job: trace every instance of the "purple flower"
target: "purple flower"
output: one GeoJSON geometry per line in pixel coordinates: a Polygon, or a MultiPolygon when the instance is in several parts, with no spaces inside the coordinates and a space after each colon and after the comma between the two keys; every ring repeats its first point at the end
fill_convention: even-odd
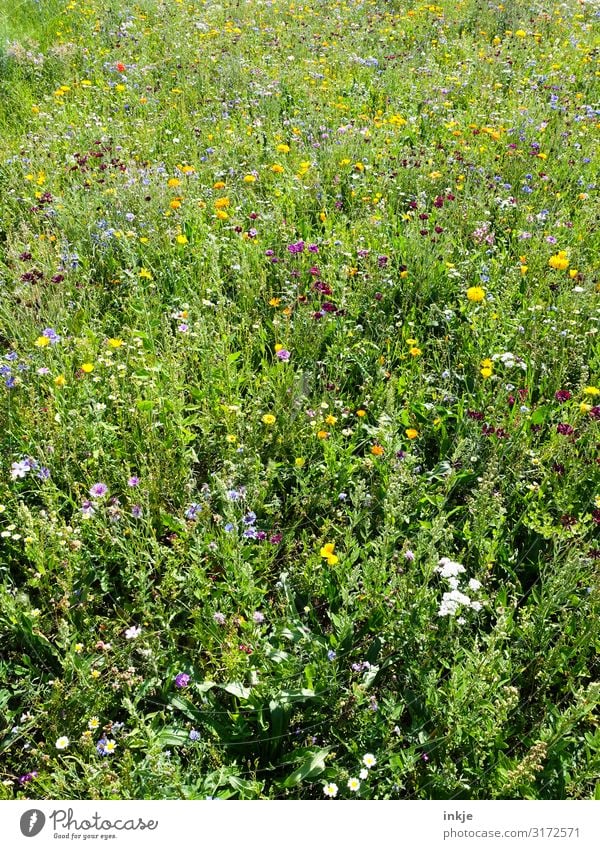
{"type": "Polygon", "coordinates": [[[287,246],[287,249],[290,253],[295,254],[303,252],[305,245],[304,241],[301,240],[296,243],[293,243],[287,246]]]}
{"type": "Polygon", "coordinates": [[[42,335],[48,338],[51,344],[56,344],[60,342],[61,338],[55,331],[54,329],[50,328],[46,328],[42,331],[42,335]]]}
{"type": "Polygon", "coordinates": [[[256,624],[261,624],[265,621],[265,617],[263,613],[259,611],[255,611],[252,616],[253,620],[256,624]]]}
{"type": "Polygon", "coordinates": [[[37,777],[38,773],[37,771],[34,771],[23,774],[25,775],[20,776],[19,781],[20,784],[23,785],[31,781],[37,777]]]}
{"type": "Polygon", "coordinates": [[[333,661],[336,657],[336,653],[335,651],[330,649],[327,653],[327,657],[329,661],[333,661]]]}
{"type": "Polygon", "coordinates": [[[136,487],[139,483],[139,477],[135,476],[130,476],[127,482],[129,487],[136,487]]]}
{"type": "Polygon", "coordinates": [[[216,624],[221,625],[225,625],[226,621],[226,618],[224,614],[220,612],[215,612],[213,615],[213,620],[216,624]]]}
{"type": "Polygon", "coordinates": [[[186,673],[180,673],[175,676],[174,681],[176,687],[181,689],[187,687],[189,683],[190,679],[190,675],[186,673]]]}
{"type": "Polygon", "coordinates": [[[81,509],[82,517],[86,519],[92,517],[95,513],[95,509],[92,502],[87,500],[83,502],[81,509]]]}
{"type": "Polygon", "coordinates": [[[289,360],[291,355],[289,351],[285,349],[280,349],[282,350],[277,351],[276,355],[280,361],[286,362],[289,360]]]}
{"type": "Polygon", "coordinates": [[[411,562],[415,560],[415,555],[413,551],[409,549],[407,549],[404,554],[404,556],[407,561],[411,562]]]}
{"type": "Polygon", "coordinates": [[[195,742],[199,741],[201,737],[200,732],[199,732],[195,729],[191,729],[189,733],[189,737],[190,741],[195,742]]]}
{"type": "Polygon", "coordinates": [[[197,503],[192,503],[187,509],[184,515],[189,520],[193,520],[197,518],[198,511],[201,509],[201,505],[197,503]]]}
{"type": "Polygon", "coordinates": [[[138,519],[142,517],[142,508],[141,506],[136,504],[132,506],[131,510],[131,514],[133,518],[138,519]]]}
{"type": "Polygon", "coordinates": [[[270,543],[274,545],[279,544],[282,540],[282,534],[280,533],[275,533],[270,536],[269,541],[270,543]]]}
{"type": "Polygon", "coordinates": [[[108,486],[102,482],[98,482],[91,487],[89,491],[90,496],[94,498],[102,498],[107,494],[108,490],[108,486]]]}
{"type": "Polygon", "coordinates": [[[243,520],[245,525],[251,526],[255,524],[257,516],[256,515],[253,511],[249,511],[246,515],[243,520]]]}

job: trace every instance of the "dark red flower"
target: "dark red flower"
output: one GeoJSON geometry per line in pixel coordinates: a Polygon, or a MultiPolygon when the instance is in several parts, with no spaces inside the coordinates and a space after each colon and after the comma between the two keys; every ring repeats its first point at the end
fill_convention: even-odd
{"type": "Polygon", "coordinates": [[[563,403],[569,400],[572,396],[570,391],[566,390],[560,390],[555,393],[555,398],[558,402],[563,403]]]}
{"type": "Polygon", "coordinates": [[[556,429],[559,434],[566,435],[572,435],[574,432],[574,428],[570,425],[566,423],[559,423],[556,429]]]}

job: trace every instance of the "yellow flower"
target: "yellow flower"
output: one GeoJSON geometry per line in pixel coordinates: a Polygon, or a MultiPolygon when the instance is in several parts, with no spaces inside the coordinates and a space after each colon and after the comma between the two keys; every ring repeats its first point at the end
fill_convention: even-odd
{"type": "Polygon", "coordinates": [[[483,301],[485,295],[485,291],[482,287],[478,286],[468,287],[466,295],[468,300],[475,303],[483,301]]]}
{"type": "Polygon", "coordinates": [[[217,210],[229,208],[230,204],[230,199],[226,196],[216,199],[214,205],[217,210]]]}
{"type": "Polygon", "coordinates": [[[356,411],[356,414],[357,416],[362,418],[362,417],[366,416],[366,412],[364,409],[360,409],[356,411]]]}
{"type": "Polygon", "coordinates": [[[414,357],[416,357],[422,354],[422,350],[417,347],[412,347],[409,349],[409,353],[414,357]]]}
{"type": "Polygon", "coordinates": [[[278,163],[274,163],[271,167],[270,169],[273,173],[280,174],[284,172],[284,167],[278,163]]]}
{"type": "Polygon", "coordinates": [[[491,376],[494,370],[490,367],[482,367],[480,371],[481,375],[485,378],[487,378],[491,376]]]}
{"type": "Polygon", "coordinates": [[[186,235],[184,234],[178,234],[176,237],[176,243],[180,245],[184,245],[188,244],[188,239],[186,235]]]}
{"type": "Polygon", "coordinates": [[[326,417],[325,422],[326,424],[331,426],[336,424],[337,420],[337,418],[330,414],[326,417]]]}
{"type": "Polygon", "coordinates": [[[525,38],[527,34],[525,30],[520,29],[515,31],[515,36],[521,38],[525,38]]]}
{"type": "Polygon", "coordinates": [[[557,270],[563,271],[567,269],[569,265],[569,261],[567,257],[567,251],[559,251],[558,253],[550,257],[549,262],[550,267],[557,270]]]}
{"type": "Polygon", "coordinates": [[[119,338],[109,338],[106,343],[108,347],[112,349],[116,349],[122,346],[123,344],[123,340],[119,338]]]}
{"type": "Polygon", "coordinates": [[[405,435],[406,435],[408,439],[412,440],[417,438],[419,435],[419,431],[413,428],[407,428],[405,431],[405,435]]]}
{"type": "Polygon", "coordinates": [[[48,336],[42,335],[36,339],[36,340],[34,344],[38,347],[45,347],[49,345],[50,344],[50,340],[48,336]]]}
{"type": "Polygon", "coordinates": [[[213,188],[214,189],[219,190],[225,188],[226,183],[222,181],[218,181],[214,183],[213,188]]]}
{"type": "Polygon", "coordinates": [[[172,200],[171,200],[169,205],[171,209],[175,210],[180,208],[182,204],[181,205],[181,200],[180,198],[176,198],[172,200]]]}
{"type": "Polygon", "coordinates": [[[592,408],[590,404],[583,402],[581,402],[579,406],[580,412],[583,413],[588,413],[592,408]]]}
{"type": "Polygon", "coordinates": [[[321,439],[327,439],[329,436],[329,432],[328,432],[324,430],[319,430],[317,434],[318,438],[321,439]]]}
{"type": "Polygon", "coordinates": [[[181,184],[181,181],[177,178],[170,178],[167,183],[168,187],[172,188],[177,187],[181,184]]]}
{"type": "Polygon", "coordinates": [[[272,414],[266,414],[261,417],[263,418],[262,419],[263,423],[269,426],[273,425],[276,421],[276,417],[272,414]]]}
{"type": "Polygon", "coordinates": [[[245,183],[252,183],[256,182],[257,177],[252,174],[248,174],[244,176],[243,181],[245,183]]]}
{"type": "Polygon", "coordinates": [[[66,379],[63,374],[59,374],[54,380],[55,385],[59,387],[63,387],[66,383],[66,379]]]}
{"type": "Polygon", "coordinates": [[[329,566],[331,566],[336,564],[340,559],[334,553],[335,543],[327,543],[321,548],[320,553],[321,557],[326,558],[329,566]]]}
{"type": "Polygon", "coordinates": [[[92,363],[86,362],[81,365],[81,371],[82,371],[87,374],[91,373],[94,369],[94,365],[92,363]]]}
{"type": "Polygon", "coordinates": [[[290,151],[290,146],[286,144],[282,143],[277,145],[276,150],[281,153],[289,153],[290,151]]]}
{"type": "Polygon", "coordinates": [[[578,269],[572,268],[569,271],[569,275],[571,279],[572,279],[576,278],[579,272],[578,269]]]}
{"type": "Polygon", "coordinates": [[[269,300],[269,305],[273,307],[278,307],[281,302],[281,298],[275,297],[274,297],[269,300]]]}
{"type": "Polygon", "coordinates": [[[378,444],[374,444],[370,449],[371,453],[375,456],[381,456],[384,454],[384,450],[382,446],[378,444]]]}
{"type": "Polygon", "coordinates": [[[301,457],[297,457],[295,460],[295,466],[298,468],[302,468],[305,464],[305,459],[301,457]]]}
{"type": "Polygon", "coordinates": [[[238,440],[236,435],[232,434],[228,434],[226,437],[226,441],[231,444],[235,444],[238,440]]]}
{"type": "Polygon", "coordinates": [[[409,346],[413,346],[418,344],[418,340],[413,338],[410,338],[406,340],[406,342],[409,346]]]}
{"type": "Polygon", "coordinates": [[[600,395],[600,389],[594,386],[588,386],[584,388],[583,393],[586,395],[595,396],[600,395]]]}
{"type": "Polygon", "coordinates": [[[139,276],[142,278],[146,279],[151,280],[153,279],[152,274],[144,267],[142,267],[139,272],[139,276]]]}
{"type": "Polygon", "coordinates": [[[84,647],[85,646],[81,643],[76,643],[74,647],[75,652],[79,654],[80,653],[83,651],[84,647]]]}
{"type": "Polygon", "coordinates": [[[100,671],[96,669],[93,669],[91,673],[91,677],[94,679],[98,679],[100,676],[100,671]]]}
{"type": "Polygon", "coordinates": [[[227,220],[229,217],[228,213],[225,210],[219,209],[216,211],[216,215],[217,219],[222,220],[227,220]]]}

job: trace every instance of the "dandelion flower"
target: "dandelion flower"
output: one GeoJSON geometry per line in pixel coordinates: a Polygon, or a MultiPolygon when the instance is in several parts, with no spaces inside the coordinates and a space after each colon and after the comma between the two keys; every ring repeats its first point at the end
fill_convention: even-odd
{"type": "Polygon", "coordinates": [[[262,420],[265,425],[270,426],[274,424],[276,420],[276,417],[272,414],[266,414],[262,416],[262,420]]]}
{"type": "Polygon", "coordinates": [[[563,250],[552,256],[550,258],[548,262],[549,266],[553,269],[563,271],[567,269],[569,265],[569,261],[567,256],[567,252],[563,250]]]}
{"type": "Polygon", "coordinates": [[[419,435],[419,431],[414,428],[406,428],[405,433],[406,437],[411,440],[416,439],[419,435]]]}
{"type": "Polygon", "coordinates": [[[485,296],[485,291],[482,287],[478,286],[468,287],[466,294],[468,300],[477,303],[483,301],[485,296]]]}

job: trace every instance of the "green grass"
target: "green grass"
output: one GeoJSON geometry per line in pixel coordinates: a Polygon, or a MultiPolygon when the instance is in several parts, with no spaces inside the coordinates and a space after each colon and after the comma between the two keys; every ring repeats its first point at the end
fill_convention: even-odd
{"type": "Polygon", "coordinates": [[[537,2],[345,3],[120,3],[74,0],[70,3],[0,3],[0,646],[0,796],[7,798],[322,798],[333,782],[338,798],[355,796],[347,782],[364,770],[357,796],[367,799],[580,799],[599,797],[598,570],[600,380],[598,230],[598,13],[591,4],[566,3],[549,10],[537,2]]]}

